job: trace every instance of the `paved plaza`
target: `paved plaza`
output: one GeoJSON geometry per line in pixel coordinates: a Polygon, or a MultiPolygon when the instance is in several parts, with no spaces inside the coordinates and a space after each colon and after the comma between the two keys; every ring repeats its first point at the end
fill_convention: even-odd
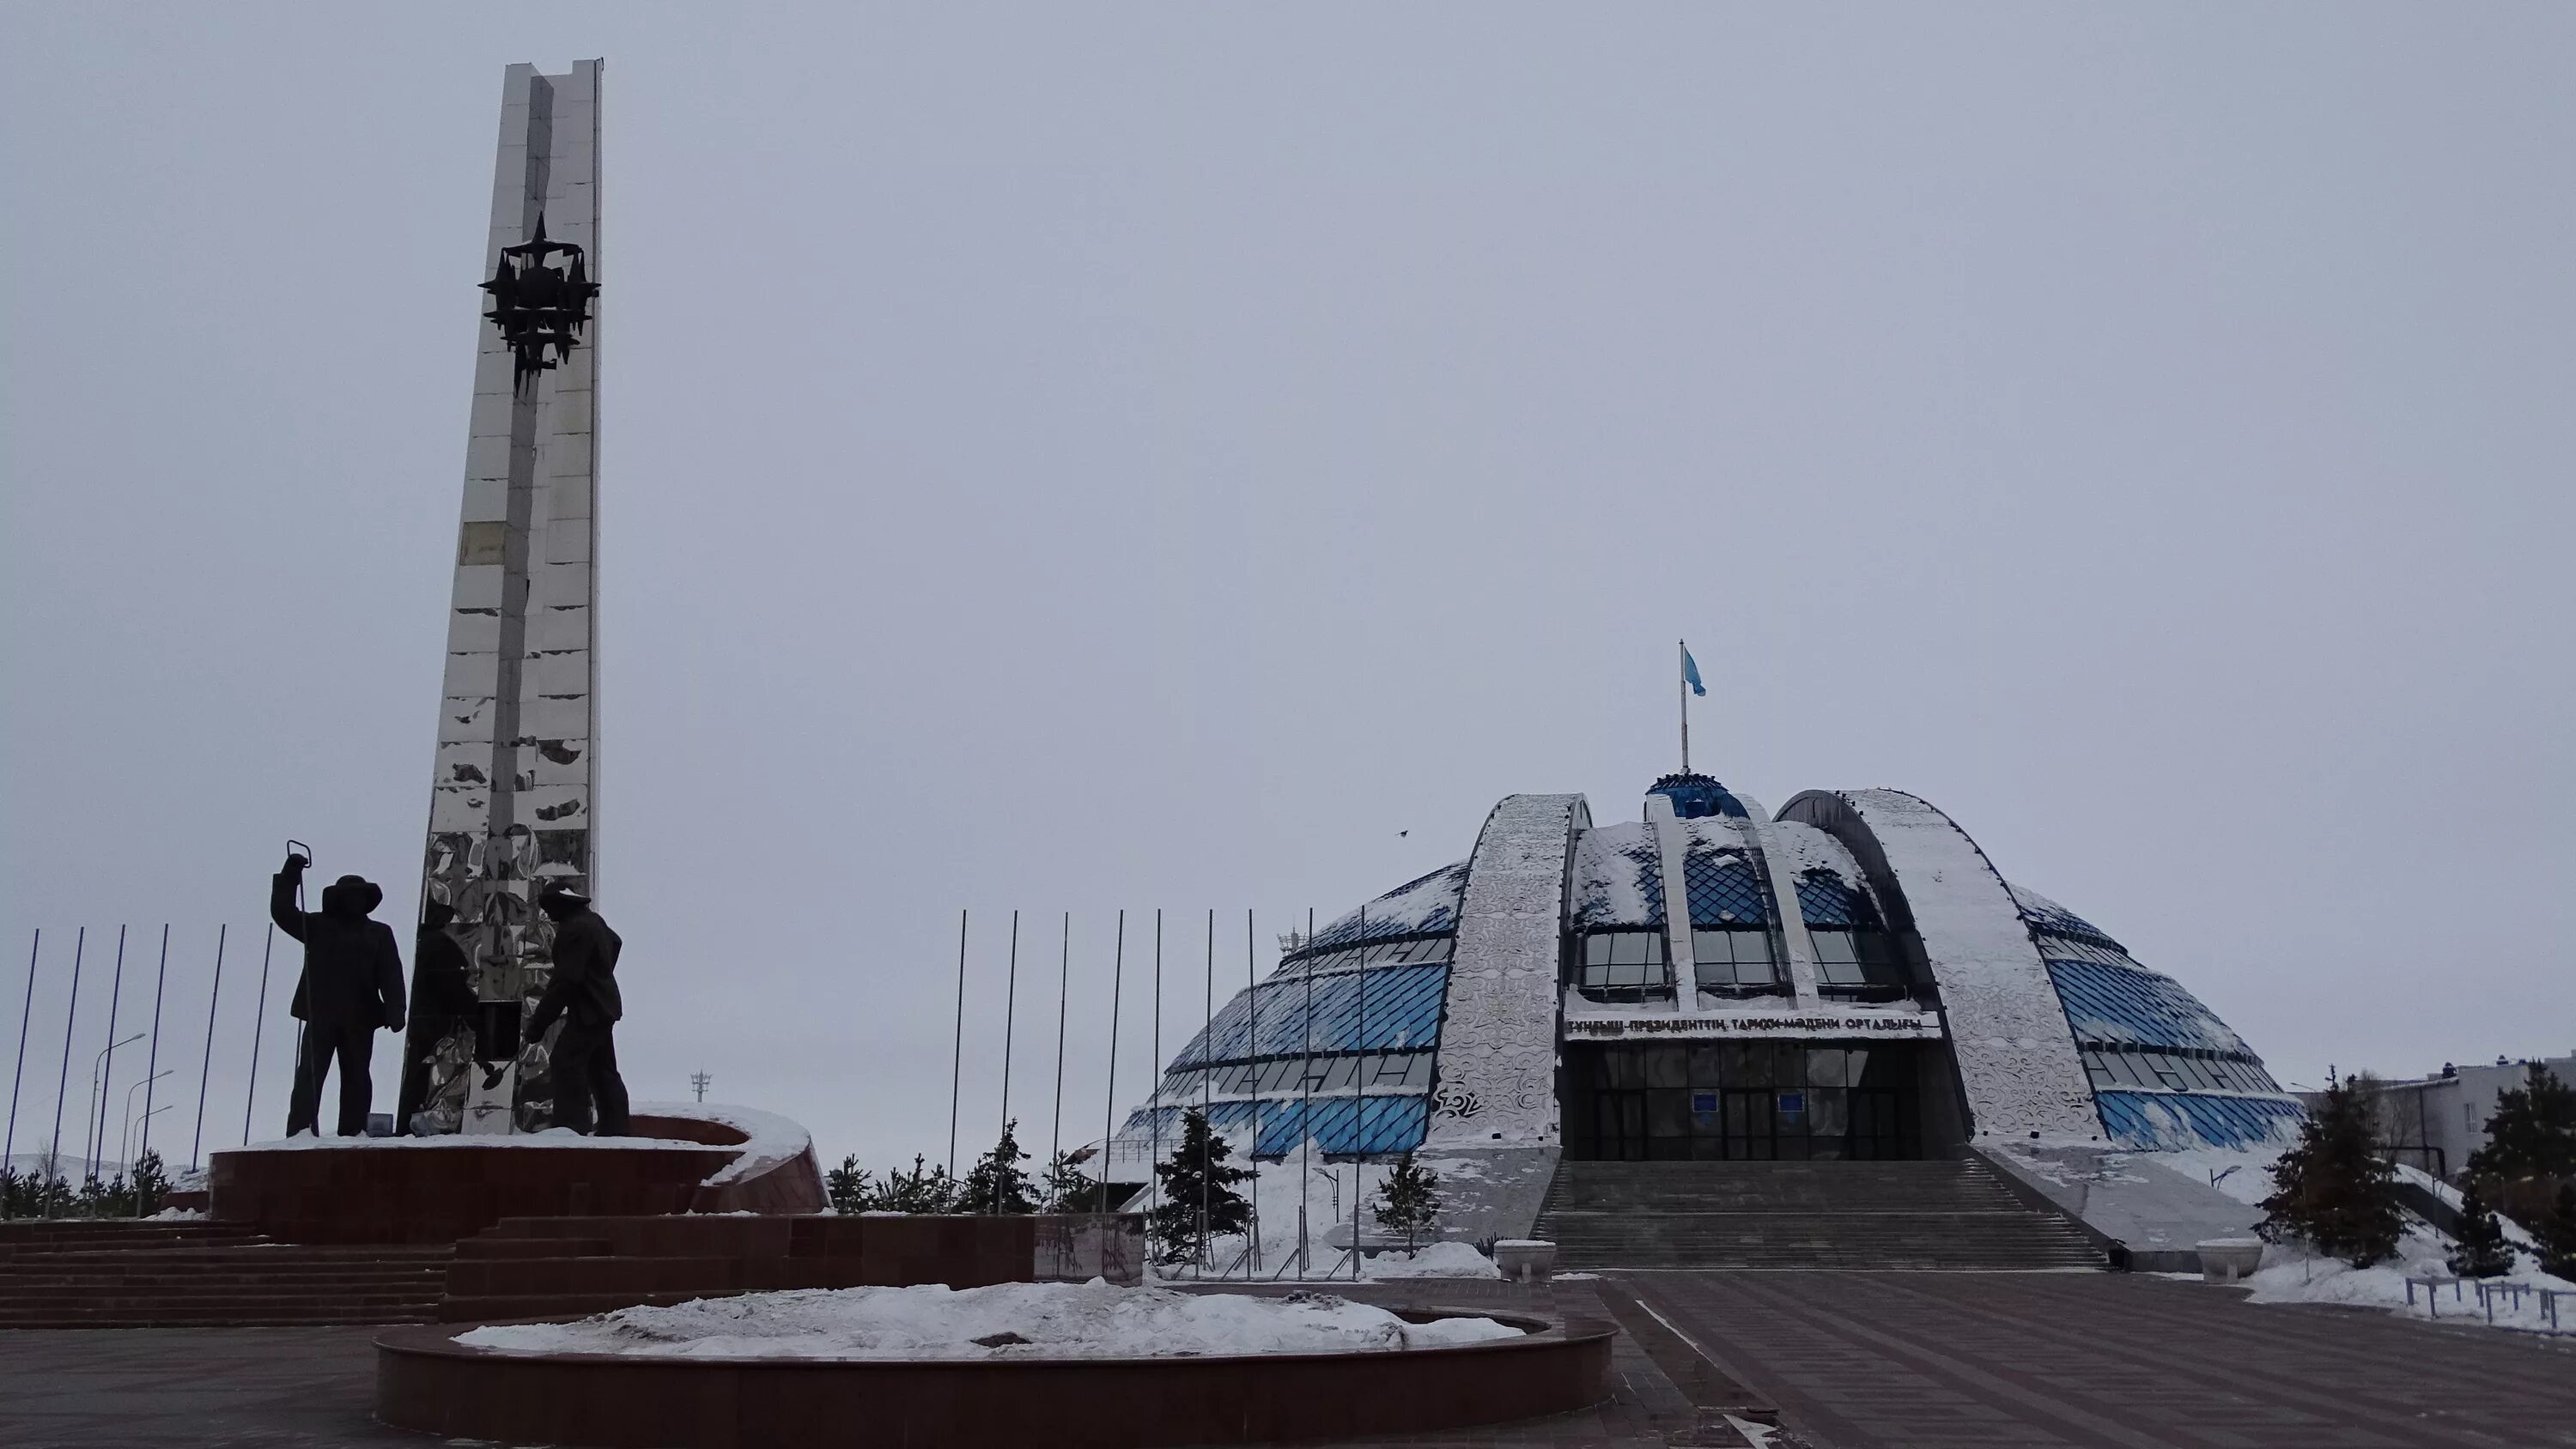
{"type": "MultiPolygon", "coordinates": [[[[2379,1446],[2576,1446],[2576,1347],[2493,1331],[2409,1322],[2360,1312],[2251,1307],[2234,1291],[2152,1278],[2093,1273],[1632,1272],[1533,1291],[1495,1283],[1368,1285],[1353,1294],[1384,1302],[1522,1307],[1619,1323],[1614,1399],[1583,1413],[1497,1429],[1404,1438],[1402,1444],[1553,1446],[1746,1445],[1728,1418],[1774,1406],[1787,1427],[1774,1449],[2050,1449],[2375,1449],[2379,1446]]],[[[144,1445],[220,1449],[439,1442],[375,1425],[369,1417],[373,1330],[359,1328],[39,1330],[0,1333],[0,1442],[19,1448],[144,1445]]]]}

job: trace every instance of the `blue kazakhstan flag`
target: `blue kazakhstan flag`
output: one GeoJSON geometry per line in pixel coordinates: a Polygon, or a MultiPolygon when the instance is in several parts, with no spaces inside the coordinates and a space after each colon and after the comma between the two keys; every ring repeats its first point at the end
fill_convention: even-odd
{"type": "Polygon", "coordinates": [[[1696,662],[1684,641],[1681,645],[1681,662],[1682,678],[1694,695],[1705,696],[1706,690],[1696,662]]]}

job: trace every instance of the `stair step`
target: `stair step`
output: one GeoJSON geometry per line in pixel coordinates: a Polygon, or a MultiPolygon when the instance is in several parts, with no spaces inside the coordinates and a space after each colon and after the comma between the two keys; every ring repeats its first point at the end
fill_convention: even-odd
{"type": "Polygon", "coordinates": [[[1535,1233],[1559,1244],[1559,1262],[1568,1267],[1875,1268],[2028,1269],[2101,1266],[2100,1253],[2064,1220],[2029,1209],[1974,1160],[1912,1162],[1563,1162],[1551,1184],[1535,1233]]]}

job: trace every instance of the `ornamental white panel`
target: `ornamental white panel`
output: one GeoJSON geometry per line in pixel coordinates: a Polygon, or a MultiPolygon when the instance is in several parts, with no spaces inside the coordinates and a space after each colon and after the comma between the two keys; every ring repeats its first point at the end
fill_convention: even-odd
{"type": "Polygon", "coordinates": [[[1940,992],[1954,1054],[1967,1095],[1975,1137],[2099,1141],[2101,1132],[2086,1075],[2048,972],[2007,886],[1971,838],[1940,810],[1904,792],[1879,789],[1841,792],[1881,848],[1909,908],[1940,992]]]}
{"type": "Polygon", "coordinates": [[[1569,794],[1507,796],[1490,814],[1471,860],[1445,1002],[1434,1107],[1425,1146],[1541,1146],[1557,1142],[1555,1079],[1560,951],[1569,896],[1568,876],[1576,833],[1590,824],[1583,796],[1569,794]]]}

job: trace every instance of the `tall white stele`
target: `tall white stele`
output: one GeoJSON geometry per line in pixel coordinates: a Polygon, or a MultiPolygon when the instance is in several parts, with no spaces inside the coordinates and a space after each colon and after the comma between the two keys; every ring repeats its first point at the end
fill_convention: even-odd
{"type": "Polygon", "coordinates": [[[551,931],[535,909],[535,893],[553,881],[597,892],[596,445],[600,251],[600,60],[582,60],[561,76],[514,64],[506,72],[491,222],[478,301],[478,350],[421,898],[454,908],[448,931],[466,953],[481,1019],[435,1043],[412,1042],[405,1055],[406,1108],[425,1109],[433,1127],[488,1133],[540,1129],[550,1118],[544,1044],[519,1042],[518,1024],[549,976],[551,931]]]}

